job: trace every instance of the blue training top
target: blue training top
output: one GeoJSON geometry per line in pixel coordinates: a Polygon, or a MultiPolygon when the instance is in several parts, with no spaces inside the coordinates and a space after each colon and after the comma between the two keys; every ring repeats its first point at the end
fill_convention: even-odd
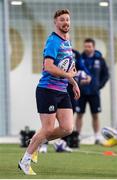
{"type": "MultiPolygon", "coordinates": [[[[50,58],[54,60],[54,64],[57,66],[59,66],[59,64],[63,59],[68,58],[72,64],[72,61],[74,61],[73,58],[72,48],[70,40],[66,40],[62,38],[54,32],[48,37],[48,38],[46,42],[43,54],[44,59],[46,58],[50,58]]],[[[39,82],[38,87],[46,88],[55,90],[65,92],[67,92],[68,80],[68,79],[60,77],[56,77],[51,74],[48,72],[44,70],[44,64],[43,67],[42,76],[39,82]]]]}

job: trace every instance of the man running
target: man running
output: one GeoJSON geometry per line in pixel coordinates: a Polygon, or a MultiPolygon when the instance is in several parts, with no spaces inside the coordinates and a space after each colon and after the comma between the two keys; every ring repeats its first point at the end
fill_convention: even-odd
{"type": "Polygon", "coordinates": [[[43,67],[42,77],[40,80],[36,90],[36,99],[38,112],[40,116],[42,127],[33,137],[22,159],[19,163],[19,168],[22,169],[25,174],[30,175],[36,175],[36,173],[32,170],[31,166],[31,162],[32,154],[37,150],[38,146],[44,143],[44,142],[52,140],[58,138],[63,137],[71,133],[73,129],[73,114],[72,107],[69,95],[68,96],[67,90],[68,80],[73,86],[74,98],[77,99],[80,97],[80,92],[79,88],[77,84],[73,78],[76,74],[76,69],[75,69],[73,61],[72,48],[69,36],[70,22],[70,13],[68,9],[63,9],[55,12],[54,18],[55,30],[48,38],[46,42],[43,54],[44,58],[43,67]],[[58,121],[59,125],[58,127],[54,128],[56,117],[58,121]]]}

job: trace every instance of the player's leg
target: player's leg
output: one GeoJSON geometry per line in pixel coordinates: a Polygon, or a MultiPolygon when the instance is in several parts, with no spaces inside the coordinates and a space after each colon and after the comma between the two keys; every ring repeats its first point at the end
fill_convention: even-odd
{"type": "MultiPolygon", "coordinates": [[[[57,114],[56,116],[59,123],[59,127],[54,128],[52,133],[50,137],[48,137],[48,141],[53,140],[55,139],[64,137],[72,133],[73,127],[73,110],[71,109],[59,109],[57,110],[57,114]],[[67,121],[67,125],[66,123],[67,121]]],[[[47,144],[46,147],[47,149],[47,144]]]]}
{"type": "Polygon", "coordinates": [[[35,175],[35,174],[30,165],[32,157],[32,154],[36,151],[39,146],[40,145],[48,140],[50,136],[53,131],[56,117],[56,113],[52,113],[54,114],[40,114],[41,124],[42,122],[42,127],[33,137],[24,155],[22,159],[19,163],[19,168],[23,170],[25,174],[31,175],[35,175]]]}
{"type": "Polygon", "coordinates": [[[56,116],[59,123],[59,127],[54,128],[51,134],[50,135],[47,139],[49,140],[47,141],[53,140],[59,138],[61,138],[68,135],[72,133],[73,129],[73,110],[71,109],[58,109],[57,112],[57,116],[56,116]]]}
{"type": "MultiPolygon", "coordinates": [[[[36,148],[36,152],[35,150],[34,153],[32,155],[32,162],[37,163],[38,161],[38,154],[39,152],[46,153],[47,151],[48,141],[45,142],[39,145],[37,149],[36,148]]],[[[44,123],[45,119],[43,121],[43,118],[40,118],[42,122],[42,127],[47,125],[43,125],[46,123],[44,123]]],[[[54,123],[49,126],[51,127],[48,126],[49,129],[53,129],[54,127],[54,123]]],[[[42,115],[43,117],[43,114],[42,115]]],[[[41,116],[41,115],[40,114],[40,116],[41,116]]],[[[47,122],[47,121],[46,120],[46,122],[47,122]]],[[[52,121],[51,122],[52,124],[52,121]]],[[[47,128],[46,127],[46,129],[47,129],[47,128]]]]}
{"type": "Polygon", "coordinates": [[[19,164],[21,168],[25,173],[26,174],[31,174],[29,170],[30,168],[30,164],[32,157],[32,155],[42,143],[46,142],[48,140],[46,140],[52,132],[53,128],[54,130],[54,125],[56,117],[57,104],[56,103],[56,92],[46,89],[37,87],[36,92],[36,99],[38,112],[39,112],[42,125],[42,127],[33,137],[28,147],[26,152],[23,157],[20,163],[19,164]],[[25,168],[25,164],[28,168],[28,169],[25,168]]]}
{"type": "Polygon", "coordinates": [[[97,113],[92,113],[92,126],[94,131],[95,139],[95,143],[98,144],[100,138],[99,135],[100,125],[99,118],[99,114],[97,113]]]}
{"type": "MultiPolygon", "coordinates": [[[[66,136],[72,133],[73,127],[73,113],[72,108],[71,110],[71,104],[69,102],[69,96],[67,95],[66,94],[64,100],[65,102],[62,102],[62,106],[66,107],[70,107],[70,108],[66,109],[58,109],[57,112],[56,116],[58,120],[59,124],[59,127],[57,127],[54,129],[53,130],[50,136],[46,138],[48,139],[48,141],[59,138],[66,136]],[[65,104],[67,104],[67,106],[63,104],[67,103],[65,104]]],[[[37,156],[36,157],[37,159],[37,156]]]]}
{"type": "MultiPolygon", "coordinates": [[[[71,102],[72,106],[73,114],[75,113],[76,101],[74,98],[74,95],[73,88],[72,84],[68,83],[67,91],[69,95],[71,102]]],[[[65,151],[68,150],[68,151],[71,150],[69,151],[73,150],[69,147],[70,143],[69,145],[67,140],[69,137],[69,135],[67,136],[62,137],[62,140],[66,142],[65,151]]]]}
{"type": "Polygon", "coordinates": [[[59,123],[59,127],[54,128],[53,131],[48,138],[48,141],[53,140],[59,138],[61,138],[68,135],[72,133],[73,129],[73,113],[72,109],[58,109],[57,114],[57,118],[59,123]]]}
{"type": "Polygon", "coordinates": [[[72,133],[73,129],[73,113],[72,109],[58,109],[57,112],[57,119],[59,123],[59,127],[55,128],[53,131],[53,132],[50,137],[49,140],[53,140],[59,138],[61,138],[68,135],[72,133]]]}
{"type": "Polygon", "coordinates": [[[58,109],[57,112],[57,118],[59,123],[59,127],[55,129],[53,135],[52,133],[51,139],[54,139],[56,137],[57,139],[57,136],[63,138],[63,140],[60,140],[64,142],[64,147],[63,145],[62,150],[68,152],[72,152],[72,149],[68,146],[67,142],[65,142],[64,138],[71,134],[73,130],[73,113],[72,109],[58,109]]]}
{"type": "Polygon", "coordinates": [[[27,147],[27,152],[30,154],[32,154],[38,147],[40,145],[43,143],[48,141],[52,133],[53,133],[56,116],[56,113],[52,113],[54,114],[40,114],[40,118],[42,126],[42,127],[33,137],[30,143],[28,149],[27,147]]]}
{"type": "Polygon", "coordinates": [[[76,127],[76,129],[79,135],[81,132],[81,131],[83,123],[83,113],[77,113],[76,122],[75,121],[76,127]]]}
{"type": "Polygon", "coordinates": [[[83,123],[83,116],[85,112],[86,105],[87,101],[86,97],[81,95],[80,99],[76,102],[76,112],[77,114],[76,119],[76,123],[75,121],[76,125],[76,129],[79,134],[81,133],[81,131],[83,123]]]}
{"type": "Polygon", "coordinates": [[[56,138],[60,138],[68,135],[72,133],[73,129],[73,112],[70,98],[69,94],[65,93],[66,94],[62,94],[61,97],[61,98],[58,104],[58,107],[56,116],[59,123],[59,127],[55,128],[49,140],[52,140],[56,138]]]}
{"type": "MultiPolygon", "coordinates": [[[[66,112],[69,116],[70,120],[72,116],[73,119],[73,114],[71,105],[69,101],[69,95],[68,97],[67,93],[63,94],[56,94],[56,92],[50,91],[49,92],[49,96],[47,92],[45,94],[45,90],[40,90],[37,95],[40,97],[38,102],[38,97],[37,100],[38,109],[40,113],[40,117],[42,125],[42,126],[41,130],[36,133],[33,137],[27,149],[27,150],[22,159],[19,163],[20,168],[26,173],[24,174],[35,174],[31,168],[30,165],[32,154],[37,150],[38,146],[47,141],[65,136],[71,133],[72,131],[72,130],[71,126],[63,127],[65,126],[59,127],[54,129],[54,126],[56,117],[57,105],[59,99],[61,105],[61,101],[63,106],[65,106],[65,108],[69,108],[70,113],[66,112]],[[57,101],[56,97],[59,97],[57,101]],[[43,113],[46,112],[48,113],[43,113]]],[[[68,118],[67,116],[66,119],[68,118]]]]}
{"type": "Polygon", "coordinates": [[[95,139],[95,144],[99,144],[100,142],[100,136],[99,135],[100,127],[99,112],[101,112],[100,97],[99,95],[94,95],[96,96],[90,96],[89,99],[89,103],[91,111],[92,117],[92,126],[94,131],[95,139]]]}
{"type": "Polygon", "coordinates": [[[71,109],[58,109],[57,112],[57,116],[56,116],[59,123],[59,127],[54,128],[52,132],[48,138],[47,139],[48,141],[53,140],[59,138],[61,138],[68,135],[72,133],[73,129],[73,110],[71,109]]]}
{"type": "Polygon", "coordinates": [[[38,154],[41,153],[47,153],[48,147],[48,141],[38,146],[38,148],[32,155],[32,159],[31,159],[33,163],[37,163],[38,161],[38,154]]]}

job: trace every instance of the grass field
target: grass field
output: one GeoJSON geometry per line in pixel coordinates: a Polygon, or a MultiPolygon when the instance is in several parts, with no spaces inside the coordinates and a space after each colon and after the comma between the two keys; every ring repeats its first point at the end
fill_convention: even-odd
{"type": "MultiPolygon", "coordinates": [[[[20,148],[19,145],[8,145],[10,144],[2,145],[1,143],[0,148],[0,178],[2,179],[6,178],[7,179],[25,179],[38,178],[36,179],[43,178],[67,178],[65,179],[72,178],[117,178],[117,157],[109,156],[105,156],[98,154],[87,154],[79,152],[67,153],[55,153],[51,145],[49,148],[49,150],[47,154],[40,154],[39,156],[39,160],[37,165],[32,165],[33,168],[37,174],[36,176],[29,176],[23,175],[22,171],[21,171],[17,168],[17,164],[22,155],[25,150],[25,149],[20,148]]],[[[108,150],[112,150],[116,152],[117,151],[117,147],[111,148],[105,148],[100,146],[88,145],[82,145],[80,149],[82,151],[89,151],[102,152],[108,150]]]]}

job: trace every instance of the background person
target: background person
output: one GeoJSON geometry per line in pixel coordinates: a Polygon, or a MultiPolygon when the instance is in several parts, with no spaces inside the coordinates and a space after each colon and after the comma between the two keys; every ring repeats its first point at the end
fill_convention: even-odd
{"type": "MultiPolygon", "coordinates": [[[[77,71],[82,70],[87,74],[87,76],[84,83],[86,84],[90,83],[91,79],[90,73],[87,68],[84,64],[83,62],[82,64],[80,52],[75,49],[72,49],[73,54],[73,58],[75,62],[75,66],[77,71]]],[[[76,100],[74,98],[74,94],[72,90],[72,86],[69,82],[68,85],[67,90],[70,96],[71,101],[72,105],[73,113],[75,112],[76,104],[76,100]]]]}
{"type": "Polygon", "coordinates": [[[88,103],[90,107],[92,119],[92,126],[94,131],[95,139],[95,143],[98,144],[99,142],[99,130],[100,126],[99,121],[99,114],[101,111],[100,95],[100,91],[104,86],[108,80],[109,78],[109,73],[108,68],[105,61],[100,52],[95,49],[95,41],[91,38],[86,38],[84,42],[84,50],[82,54],[81,55],[81,60],[82,62],[86,67],[90,73],[91,77],[91,82],[88,84],[80,84],[81,96],[79,100],[77,102],[76,110],[77,114],[76,123],[76,128],[79,134],[80,132],[81,134],[81,130],[83,122],[83,116],[85,112],[86,104],[88,103]]]}

